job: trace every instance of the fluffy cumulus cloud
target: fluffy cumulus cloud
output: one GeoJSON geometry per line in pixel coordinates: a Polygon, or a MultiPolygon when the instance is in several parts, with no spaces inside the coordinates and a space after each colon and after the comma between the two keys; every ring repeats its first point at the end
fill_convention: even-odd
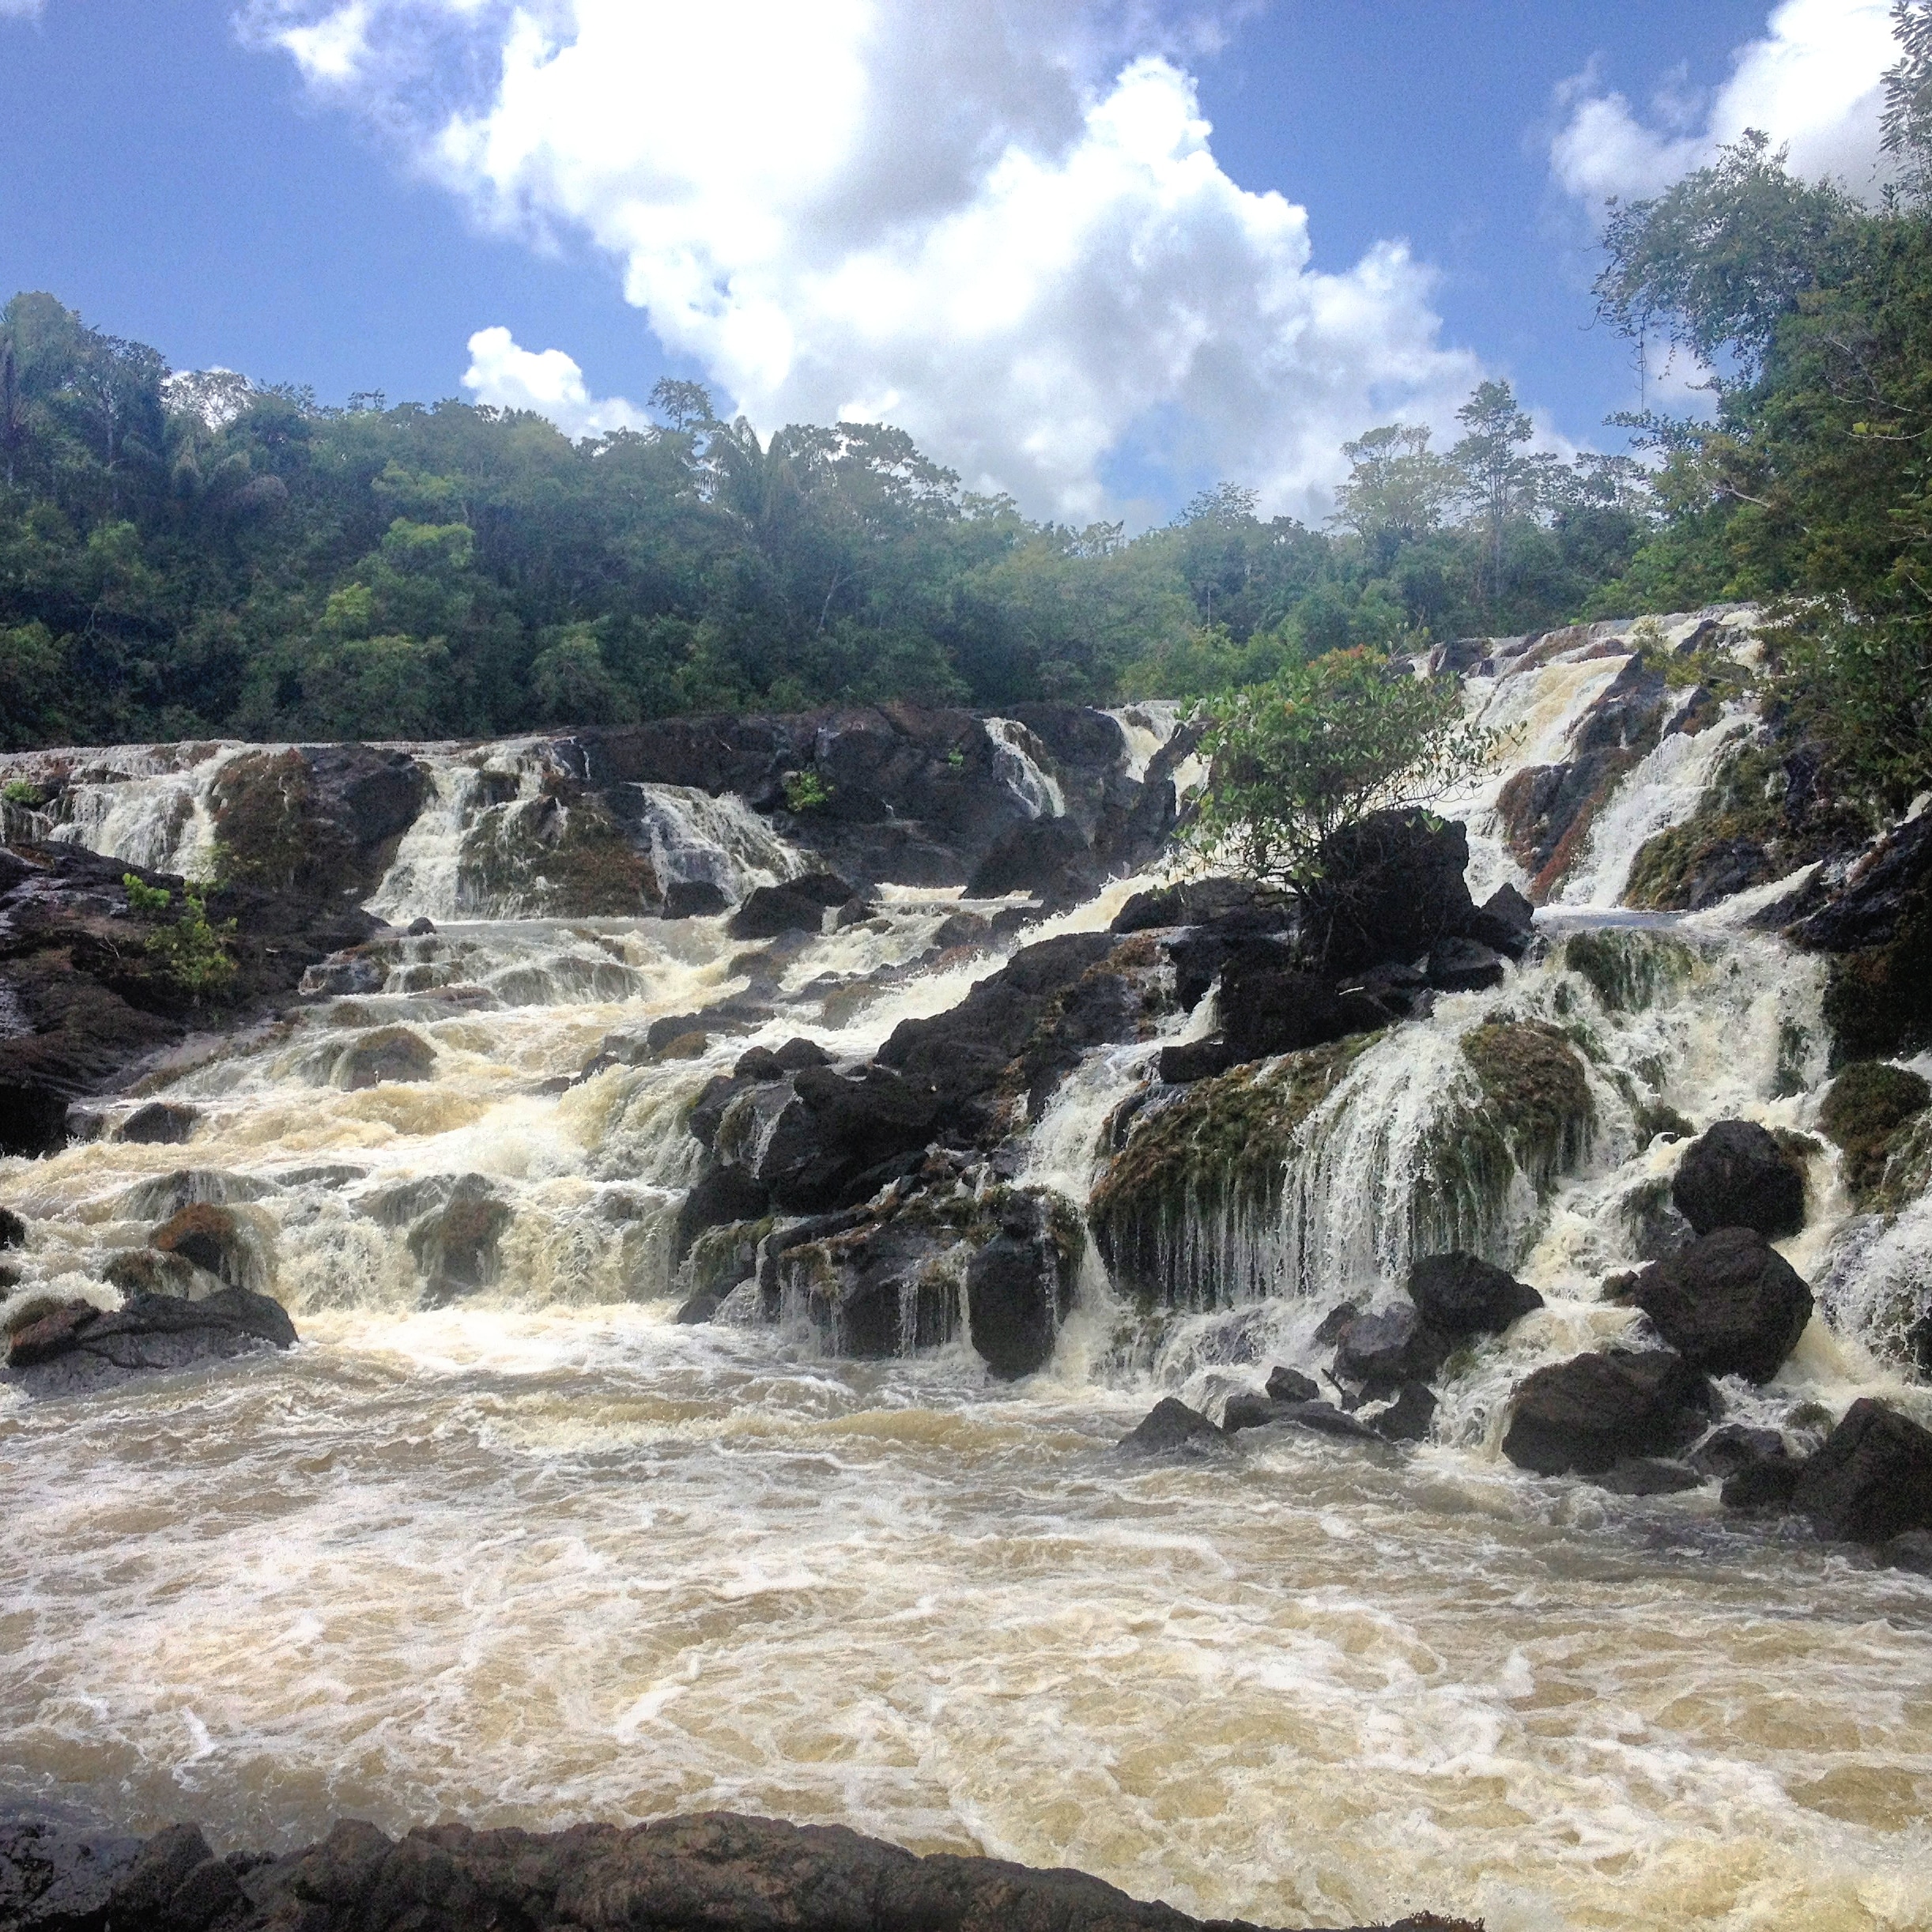
{"type": "Polygon", "coordinates": [[[1878,182],[1881,76],[1898,56],[1890,27],[1890,0],[1785,0],[1769,14],[1764,35],[1737,50],[1728,79],[1707,95],[1686,92],[1680,81],[1666,84],[1641,115],[1621,93],[1604,91],[1588,72],[1567,84],[1560,97],[1564,119],[1550,145],[1555,178],[1568,192],[1596,206],[1611,194],[1627,198],[1653,194],[1711,159],[1719,147],[1755,128],[1789,148],[1791,167],[1811,179],[1832,175],[1859,193],[1870,192],[1878,182]]]}
{"type": "Polygon", "coordinates": [[[554,349],[535,353],[518,346],[507,327],[492,326],[476,332],[468,340],[470,364],[462,379],[478,402],[502,408],[536,411],[573,437],[596,436],[622,428],[642,427],[649,419],[645,413],[621,398],[599,399],[591,397],[580,366],[567,353],[554,349]]]}
{"type": "MultiPolygon", "coordinates": [[[[1441,346],[1428,271],[1394,243],[1336,272],[1313,267],[1307,212],[1277,194],[1243,191],[1218,165],[1186,62],[1229,17],[1070,0],[258,0],[246,30],[294,58],[315,89],[374,118],[406,141],[417,164],[466,198],[485,221],[541,245],[583,236],[621,263],[625,292],[670,351],[700,365],[759,426],[838,417],[899,422],[977,487],[1012,489],[1030,509],[1078,519],[1105,511],[1108,458],[1153,437],[1186,470],[1251,482],[1271,508],[1319,511],[1345,437],[1396,414],[1444,423],[1478,373],[1472,358],[1441,346]]],[[[523,397],[575,427],[620,419],[625,406],[594,404],[567,355],[529,355],[496,329],[472,339],[472,388],[492,401],[523,397]]]]}

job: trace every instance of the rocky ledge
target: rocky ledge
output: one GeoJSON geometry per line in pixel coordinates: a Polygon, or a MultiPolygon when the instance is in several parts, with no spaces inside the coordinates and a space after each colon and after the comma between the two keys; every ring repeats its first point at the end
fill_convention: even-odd
{"type": "MultiPolygon", "coordinates": [[[[1198,1921],[1161,1904],[1142,1904],[1091,1876],[981,1858],[915,1854],[835,1825],[809,1827],[717,1812],[625,1828],[593,1824],[547,1834],[441,1824],[393,1840],[372,1824],[343,1820],[319,1843],[282,1858],[215,1855],[194,1825],[175,1825],[144,1842],[92,1828],[63,1816],[21,1810],[0,1818],[0,1924],[37,1932],[1251,1932],[1242,1921],[1198,1921]]],[[[1399,1922],[1406,1932],[1479,1932],[1463,1923],[1424,1915],[1399,1922]]]]}

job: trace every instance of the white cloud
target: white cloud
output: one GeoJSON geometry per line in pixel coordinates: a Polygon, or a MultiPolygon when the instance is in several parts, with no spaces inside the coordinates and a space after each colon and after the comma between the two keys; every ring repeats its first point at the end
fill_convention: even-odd
{"type": "Polygon", "coordinates": [[[1730,77],[1704,98],[1685,95],[1681,76],[1670,76],[1641,118],[1623,94],[1602,91],[1593,71],[1575,78],[1559,94],[1565,119],[1550,143],[1552,172],[1567,192],[1597,206],[1611,194],[1627,198],[1654,194],[1713,157],[1718,148],[1755,127],[1789,148],[1791,168],[1809,179],[1832,176],[1858,193],[1869,193],[1878,179],[1881,76],[1898,56],[1891,30],[1889,0],[1785,0],[1768,15],[1764,35],[1735,51],[1730,77]]]}
{"type": "Polygon", "coordinates": [[[645,413],[620,398],[598,401],[590,395],[579,365],[564,352],[554,349],[534,353],[518,346],[508,328],[496,326],[475,332],[468,341],[471,364],[461,379],[477,402],[504,409],[536,411],[573,438],[601,435],[615,429],[643,427],[649,420],[645,413]]]}
{"type": "MultiPolygon", "coordinates": [[[[1344,438],[1396,415],[1443,425],[1479,373],[1474,357],[1441,347],[1428,272],[1392,243],[1339,273],[1313,269],[1307,212],[1277,194],[1243,191],[1218,166],[1184,60],[1239,9],[1207,7],[1184,19],[1138,0],[1101,9],[1077,0],[255,0],[244,31],[294,57],[314,87],[404,135],[417,165],[465,197],[486,221],[542,244],[565,232],[585,236],[622,264],[626,294],[672,351],[702,367],[761,428],[840,415],[896,421],[976,487],[1011,489],[1030,509],[1080,519],[1105,511],[1104,462],[1159,422],[1187,467],[1257,485],[1269,507],[1319,513],[1344,438]]],[[[525,370],[506,334],[492,353],[531,387],[554,375],[525,370]]],[[[557,374],[557,409],[579,406],[557,374]]]]}
{"type": "Polygon", "coordinates": [[[35,19],[40,17],[44,9],[44,0],[0,0],[0,19],[35,19]]]}

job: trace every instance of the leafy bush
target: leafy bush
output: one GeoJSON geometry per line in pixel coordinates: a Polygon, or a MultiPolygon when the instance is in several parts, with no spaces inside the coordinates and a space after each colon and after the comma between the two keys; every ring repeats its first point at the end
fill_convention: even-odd
{"type": "Polygon", "coordinates": [[[29,809],[37,809],[42,800],[40,788],[25,779],[14,778],[0,786],[0,798],[9,804],[29,809]]]}
{"type": "Polygon", "coordinates": [[[1202,862],[1232,866],[1249,877],[1305,893],[1321,880],[1323,846],[1338,832],[1377,811],[1426,806],[1480,764],[1492,745],[1492,736],[1465,723],[1459,686],[1452,677],[1419,677],[1368,649],[1357,647],[1286,667],[1270,681],[1206,703],[1202,752],[1212,761],[1206,793],[1186,836],[1202,862]]]}
{"type": "Polygon", "coordinates": [[[786,773],[782,782],[787,809],[797,814],[821,809],[831,802],[836,788],[827,785],[815,770],[808,769],[786,773]]]}
{"type": "MultiPolygon", "coordinates": [[[[191,884],[184,889],[182,910],[171,923],[154,924],[145,941],[145,949],[166,979],[197,1002],[220,992],[232,981],[237,969],[227,945],[236,926],[232,919],[217,925],[208,919],[203,892],[191,884]]],[[[158,922],[173,904],[173,893],[166,889],[149,887],[132,873],[123,875],[130,913],[146,922],[158,922]]]]}

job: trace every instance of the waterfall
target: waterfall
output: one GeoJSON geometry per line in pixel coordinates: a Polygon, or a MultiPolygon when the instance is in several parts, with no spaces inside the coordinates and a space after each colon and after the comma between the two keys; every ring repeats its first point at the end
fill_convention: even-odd
{"type": "Polygon", "coordinates": [[[757,886],[775,885],[806,871],[806,863],[743,799],[730,794],[716,797],[696,788],[661,784],[639,784],[636,788],[641,798],[654,866],[660,885],[704,883],[716,885],[732,902],[740,901],[757,886]]]}
{"type": "Polygon", "coordinates": [[[1040,762],[1043,750],[1030,731],[1018,721],[990,716],[983,720],[1001,776],[1031,818],[1062,817],[1066,810],[1064,794],[1059,782],[1040,762]]]}
{"type": "Polygon", "coordinates": [[[126,753],[105,753],[76,766],[63,790],[51,837],[153,870],[204,880],[213,872],[217,840],[209,797],[223,768],[231,759],[257,747],[230,744],[130,749],[126,753]]]}

